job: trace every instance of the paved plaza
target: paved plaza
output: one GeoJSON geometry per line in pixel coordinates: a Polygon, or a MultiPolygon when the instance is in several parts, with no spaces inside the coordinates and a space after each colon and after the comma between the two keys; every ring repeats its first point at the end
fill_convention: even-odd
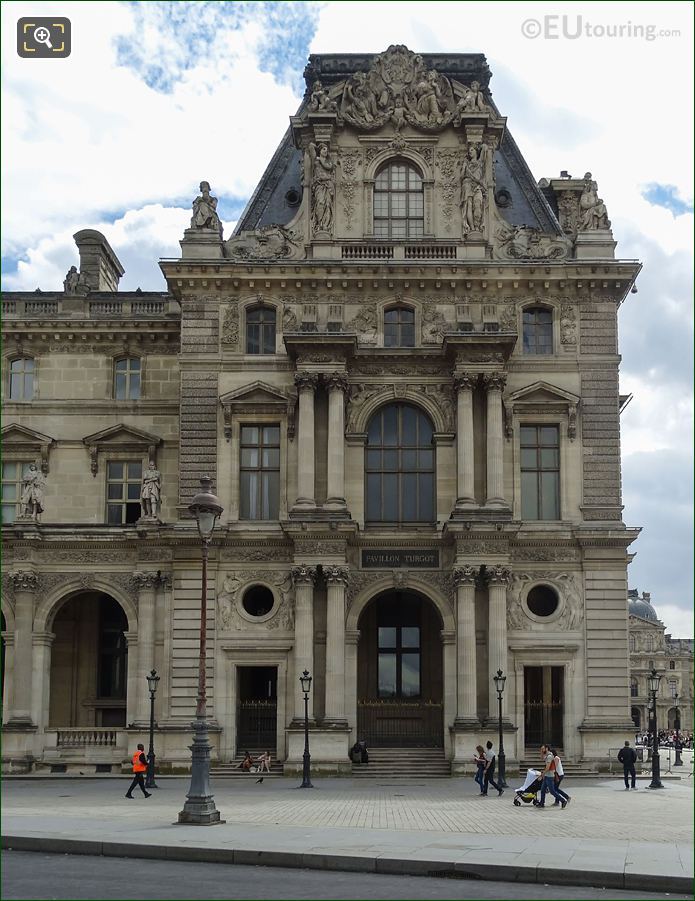
{"type": "Polygon", "coordinates": [[[550,806],[544,810],[512,805],[514,781],[502,797],[479,798],[473,779],[374,782],[317,778],[314,790],[298,790],[296,780],[217,780],[214,786],[216,804],[226,822],[213,828],[172,825],[183,803],[189,780],[165,777],[151,799],[125,800],[128,779],[13,779],[4,781],[2,826],[5,847],[180,859],[417,874],[462,871],[500,879],[598,885],[665,892],[688,891],[693,876],[692,779],[670,780],[662,791],[649,791],[644,780],[637,791],[626,792],[619,779],[564,781],[572,801],[565,810],[550,806]],[[546,840],[552,836],[552,854],[546,840]]]}

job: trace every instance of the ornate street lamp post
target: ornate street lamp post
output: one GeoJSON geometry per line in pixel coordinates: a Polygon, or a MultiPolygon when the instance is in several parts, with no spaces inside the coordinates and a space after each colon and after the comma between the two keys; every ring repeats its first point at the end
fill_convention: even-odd
{"type": "Polygon", "coordinates": [[[648,686],[652,702],[653,715],[652,750],[652,779],[648,788],[653,789],[660,789],[664,787],[660,779],[659,740],[658,742],[657,719],[657,694],[658,694],[661,675],[653,668],[647,678],[648,686]]]}
{"type": "Polygon", "coordinates": [[[305,738],[303,757],[303,780],[300,788],[313,788],[310,777],[309,729],[308,702],[311,688],[312,678],[307,669],[305,670],[300,678],[301,688],[304,694],[304,740],[305,738]]]}
{"type": "Polygon", "coordinates": [[[672,695],[675,705],[675,720],[674,725],[676,733],[676,739],[674,744],[676,756],[674,762],[674,766],[683,766],[681,755],[682,746],[680,738],[680,713],[678,705],[678,701],[679,695],[677,689],[676,683],[671,683],[671,689],[672,695]]]}
{"type": "Polygon", "coordinates": [[[498,773],[497,782],[501,788],[506,788],[507,784],[505,780],[505,755],[503,741],[502,700],[506,677],[500,668],[493,678],[495,683],[498,699],[498,773]]]}
{"type": "Polygon", "coordinates": [[[209,782],[211,749],[206,718],[206,627],[207,605],[207,565],[209,544],[217,521],[223,510],[218,498],[212,492],[212,480],[206,475],[200,479],[201,492],[196,495],[189,507],[190,514],[196,519],[202,545],[202,578],[197,702],[196,707],[196,718],[192,726],[194,732],[193,743],[190,747],[192,752],[191,781],[185,804],[178,818],[178,824],[212,825],[224,822],[216,808],[209,782]]]}
{"type": "Polygon", "coordinates": [[[150,694],[150,718],[149,741],[149,748],[147,756],[147,769],[145,783],[145,788],[158,788],[155,781],[155,763],[154,740],[154,701],[158,683],[161,680],[154,669],[146,677],[150,694]]]}

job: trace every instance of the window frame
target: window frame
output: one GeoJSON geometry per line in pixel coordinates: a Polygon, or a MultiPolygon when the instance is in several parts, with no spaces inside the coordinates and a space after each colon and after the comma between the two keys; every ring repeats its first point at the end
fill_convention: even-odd
{"type": "MultiPolygon", "coordinates": [[[[544,304],[535,303],[529,304],[521,308],[520,330],[521,334],[520,349],[522,357],[539,358],[545,358],[556,354],[555,342],[556,340],[556,327],[557,313],[554,307],[544,304]],[[535,313],[538,312],[547,313],[550,317],[550,342],[546,345],[549,349],[547,351],[527,350],[526,341],[526,327],[525,318],[528,313],[535,313]]],[[[534,341],[534,345],[537,346],[538,342],[534,341]]],[[[537,333],[540,329],[533,330],[537,333]]]]}
{"type": "Polygon", "coordinates": [[[400,158],[389,158],[381,163],[376,169],[374,174],[371,207],[372,234],[375,240],[402,243],[422,240],[425,236],[425,208],[426,204],[425,175],[412,161],[400,158]],[[393,185],[394,168],[405,167],[405,186],[401,189],[393,185]],[[393,215],[393,199],[398,195],[404,195],[405,215],[393,215]],[[420,198],[421,215],[409,216],[411,204],[416,196],[420,198]],[[377,197],[386,197],[387,215],[377,215],[377,197]],[[405,235],[393,235],[393,223],[405,223],[405,235]],[[419,181],[419,188],[414,189],[410,188],[410,172],[414,173],[419,181]],[[388,186],[384,189],[378,186],[380,176],[387,171],[388,186]],[[411,223],[421,223],[420,234],[411,234],[411,223]],[[386,234],[378,234],[378,223],[386,223],[386,234]]]}
{"type": "Polygon", "coordinates": [[[143,458],[130,455],[109,455],[104,460],[104,521],[106,525],[114,528],[123,527],[132,527],[141,518],[142,510],[140,499],[140,491],[142,487],[142,475],[144,464],[143,458]],[[109,479],[110,465],[124,465],[126,475],[130,465],[138,464],[140,468],[140,476],[138,480],[126,478],[122,479],[109,479]],[[119,505],[126,511],[126,518],[119,523],[109,521],[109,507],[119,505]],[[126,486],[122,500],[109,499],[109,485],[114,483],[126,486]],[[134,499],[128,500],[127,484],[139,484],[137,503],[134,499]],[[127,505],[136,503],[138,507],[138,517],[131,521],[127,521],[127,505]]]}
{"type": "Polygon", "coordinates": [[[271,356],[277,353],[278,325],[278,311],[275,306],[267,303],[254,302],[245,308],[244,315],[244,354],[255,357],[264,356],[271,356]],[[266,340],[265,331],[270,327],[270,323],[263,322],[255,323],[248,318],[255,313],[263,313],[265,312],[272,313],[273,318],[272,325],[272,341],[264,344],[266,340]],[[250,350],[249,327],[257,324],[259,331],[258,350],[250,350]],[[272,347],[272,349],[267,350],[259,349],[265,346],[272,347]]]}
{"type": "Polygon", "coordinates": [[[382,327],[383,347],[391,349],[414,348],[417,344],[416,340],[417,336],[418,317],[415,308],[411,305],[400,303],[385,306],[382,312],[382,327]],[[391,323],[387,323],[387,316],[392,313],[409,313],[412,317],[412,322],[403,322],[400,315],[397,321],[392,325],[395,325],[397,338],[397,343],[391,344],[387,344],[387,325],[391,325],[391,323]],[[412,327],[412,343],[403,343],[402,336],[404,329],[412,327]]]}
{"type": "Polygon", "coordinates": [[[277,422],[245,422],[239,424],[239,458],[238,473],[239,521],[244,522],[278,522],[280,518],[282,489],[282,423],[277,422]],[[277,491],[276,504],[277,516],[243,516],[244,500],[244,488],[243,481],[245,472],[256,472],[260,477],[259,481],[261,486],[256,505],[256,512],[261,511],[264,505],[263,486],[263,473],[277,473],[277,491]],[[259,464],[254,467],[243,465],[243,450],[255,446],[258,451],[259,464]],[[263,451],[267,450],[277,450],[277,467],[264,467],[262,463],[263,451]],[[259,430],[259,440],[256,445],[244,444],[244,429],[255,428],[259,430]],[[264,429],[276,428],[278,433],[277,438],[277,444],[265,444],[263,440],[264,429]]]}
{"type": "Polygon", "coordinates": [[[422,699],[422,628],[421,623],[414,625],[380,625],[377,621],[376,632],[376,646],[377,674],[376,693],[379,700],[406,701],[416,701],[422,699]],[[410,654],[417,654],[418,660],[418,689],[416,694],[403,694],[403,657],[410,654]],[[394,694],[386,694],[381,692],[380,681],[381,659],[386,655],[395,657],[395,681],[396,689],[394,694]],[[382,645],[379,632],[383,629],[396,629],[396,645],[382,645]],[[403,645],[403,629],[418,629],[418,642],[417,646],[409,644],[403,645]]]}
{"type": "Polygon", "coordinates": [[[111,398],[120,403],[124,403],[142,400],[145,395],[144,388],[144,361],[143,357],[130,353],[114,357],[112,364],[111,398]],[[131,396],[131,371],[130,366],[126,366],[125,375],[126,391],[124,397],[120,398],[117,395],[117,385],[119,374],[117,370],[118,365],[125,362],[127,364],[133,361],[138,361],[138,383],[139,381],[138,394],[136,397],[131,396]]]}
{"type": "Polygon", "coordinates": [[[10,403],[26,404],[30,403],[38,397],[37,385],[38,387],[37,377],[38,369],[36,357],[29,354],[14,354],[8,358],[6,364],[6,377],[5,381],[6,401],[10,403]],[[22,367],[21,375],[22,393],[22,397],[12,397],[13,374],[14,375],[12,368],[15,363],[25,363],[30,361],[32,365],[30,370],[31,376],[31,392],[29,397],[25,396],[26,381],[28,374],[26,369],[22,367]]]}
{"type": "Polygon", "coordinates": [[[10,458],[3,457],[0,472],[0,516],[1,525],[11,525],[16,521],[21,512],[21,500],[23,479],[26,472],[32,464],[39,466],[35,460],[28,460],[10,457],[10,458]],[[11,482],[16,486],[17,496],[14,502],[15,512],[14,518],[6,521],[4,517],[4,508],[12,505],[13,501],[6,501],[4,497],[4,485],[11,482]],[[12,480],[4,478],[4,468],[11,465],[19,467],[19,478],[12,480]]]}
{"type": "Polygon", "coordinates": [[[562,450],[563,440],[561,423],[531,420],[519,423],[518,447],[519,501],[518,499],[519,514],[523,523],[530,523],[557,522],[562,520],[563,506],[563,457],[562,450]],[[542,513],[542,494],[540,474],[544,472],[557,472],[556,507],[556,516],[550,518],[540,515],[536,517],[529,517],[524,514],[523,472],[535,472],[537,476],[536,503],[539,514],[542,513]],[[539,442],[532,446],[537,450],[537,457],[543,447],[557,449],[557,467],[532,469],[524,466],[523,461],[523,451],[531,449],[531,446],[522,444],[522,430],[528,428],[555,428],[557,435],[557,444],[551,445],[545,445],[539,442]]]}
{"type": "MultiPolygon", "coordinates": [[[[365,527],[376,528],[415,528],[435,525],[437,518],[437,450],[435,425],[427,411],[412,402],[392,401],[378,407],[371,415],[367,424],[363,458],[364,476],[364,517],[365,527]],[[428,518],[403,519],[404,476],[415,477],[416,491],[415,510],[418,515],[421,505],[420,475],[430,476],[431,505],[428,518]],[[396,519],[370,518],[370,475],[378,477],[380,515],[384,515],[384,476],[396,476],[397,491],[396,498],[396,519]],[[403,410],[411,410],[426,421],[431,431],[431,444],[403,444],[403,410]],[[397,439],[394,445],[384,443],[384,415],[387,410],[396,408],[397,414],[397,439]],[[378,416],[381,420],[381,443],[369,445],[369,434],[372,424],[378,416]],[[421,468],[420,463],[420,453],[430,451],[432,460],[431,468],[421,468]],[[415,453],[415,468],[403,466],[403,456],[407,453],[415,453]],[[391,468],[386,462],[385,453],[396,453],[396,469],[391,468]],[[374,469],[369,457],[370,452],[380,454],[380,465],[374,469]]],[[[416,442],[420,440],[419,418],[415,420],[416,442]]]]}

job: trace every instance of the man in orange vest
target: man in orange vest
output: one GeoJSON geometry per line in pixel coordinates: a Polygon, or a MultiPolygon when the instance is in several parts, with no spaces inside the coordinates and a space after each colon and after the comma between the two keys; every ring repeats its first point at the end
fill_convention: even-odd
{"type": "Polygon", "coordinates": [[[147,769],[147,761],[144,752],[144,744],[138,744],[137,749],[132,758],[132,768],[134,775],[133,780],[125,796],[127,799],[133,799],[132,791],[138,785],[141,789],[146,799],[151,797],[151,793],[147,792],[144,783],[144,774],[147,769]]]}

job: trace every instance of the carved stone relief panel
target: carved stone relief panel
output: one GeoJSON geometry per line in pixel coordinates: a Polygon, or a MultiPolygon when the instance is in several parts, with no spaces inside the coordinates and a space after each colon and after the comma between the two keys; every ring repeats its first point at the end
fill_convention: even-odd
{"type": "Polygon", "coordinates": [[[223,577],[221,589],[217,595],[217,615],[218,631],[243,631],[255,626],[273,630],[292,630],[294,626],[294,599],[291,574],[287,572],[238,570],[227,572],[223,577]],[[258,582],[273,585],[278,601],[267,615],[255,618],[243,611],[242,602],[245,589],[251,585],[258,582]]]}
{"type": "Polygon", "coordinates": [[[574,573],[544,571],[512,573],[508,594],[508,628],[527,631],[554,630],[570,631],[579,628],[583,619],[583,602],[579,575],[574,573]],[[554,614],[547,618],[547,623],[533,619],[527,614],[522,598],[525,589],[529,583],[547,583],[558,591],[560,597],[559,614],[554,614]]]}

